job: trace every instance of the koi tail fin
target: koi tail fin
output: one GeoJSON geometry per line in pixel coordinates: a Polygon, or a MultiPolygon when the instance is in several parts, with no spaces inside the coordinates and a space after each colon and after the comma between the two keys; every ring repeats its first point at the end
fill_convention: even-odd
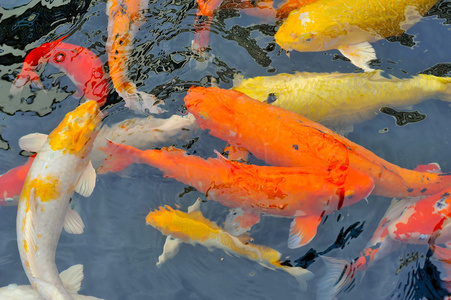
{"type": "Polygon", "coordinates": [[[30,83],[31,87],[37,89],[44,89],[44,86],[43,86],[41,81],[39,75],[33,71],[22,71],[16,78],[13,83],[10,89],[10,93],[13,95],[19,95],[22,91],[24,86],[30,83]]]}
{"type": "Polygon", "coordinates": [[[144,114],[148,111],[150,113],[162,113],[166,111],[158,106],[164,102],[156,98],[154,95],[142,92],[136,91],[132,93],[126,92],[120,94],[123,98],[125,102],[125,107],[127,107],[134,111],[139,112],[144,114]]]}
{"type": "Polygon", "coordinates": [[[321,300],[334,299],[339,292],[350,286],[353,280],[355,272],[355,269],[351,263],[345,260],[336,259],[329,257],[321,256],[326,266],[326,273],[324,277],[318,282],[317,299],[321,300]]]}
{"type": "Polygon", "coordinates": [[[106,147],[99,147],[99,150],[103,151],[106,157],[103,161],[101,166],[98,168],[97,172],[100,174],[104,174],[110,172],[118,172],[124,169],[131,164],[138,162],[136,156],[142,151],[130,146],[115,143],[107,139],[107,143],[106,147]]]}
{"type": "Polygon", "coordinates": [[[310,271],[301,267],[284,267],[283,270],[287,272],[294,277],[298,281],[300,289],[303,292],[307,291],[308,285],[307,286],[307,281],[312,279],[315,275],[310,271]]]}
{"type": "Polygon", "coordinates": [[[448,290],[450,293],[451,291],[451,249],[438,246],[434,244],[431,244],[430,247],[434,252],[433,257],[437,259],[441,262],[442,262],[442,267],[444,271],[440,277],[442,284],[442,286],[448,290]]]}

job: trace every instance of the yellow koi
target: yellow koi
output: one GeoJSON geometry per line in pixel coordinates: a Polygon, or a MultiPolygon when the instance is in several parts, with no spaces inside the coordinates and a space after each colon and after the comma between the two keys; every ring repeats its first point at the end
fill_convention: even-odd
{"type": "Polygon", "coordinates": [[[199,244],[204,246],[211,250],[216,249],[220,249],[232,254],[255,261],[268,268],[284,270],[296,278],[299,283],[301,290],[305,291],[307,287],[306,281],[313,278],[313,274],[309,271],[300,267],[293,267],[282,265],[280,258],[281,254],[274,249],[265,246],[252,244],[244,237],[239,237],[233,236],[219,227],[217,224],[205,218],[200,211],[200,198],[188,209],[188,213],[173,209],[169,206],[161,207],[157,210],[149,213],[146,218],[147,223],[161,232],[168,237],[165,244],[163,253],[159,258],[158,265],[175,256],[182,242],[194,245],[199,244]]]}
{"type": "Polygon", "coordinates": [[[395,108],[403,107],[417,104],[427,99],[436,98],[445,101],[451,102],[451,78],[422,74],[406,79],[401,79],[394,77],[386,78],[381,75],[382,71],[378,70],[369,73],[318,73],[298,72],[294,74],[280,74],[273,76],[263,76],[241,80],[236,78],[233,89],[244,93],[251,98],[264,102],[272,95],[277,99],[270,104],[293,111],[325,126],[343,133],[352,131],[353,124],[368,120],[378,115],[380,107],[387,106],[395,108]]]}
{"type": "Polygon", "coordinates": [[[295,50],[305,52],[313,52],[337,49],[355,65],[366,71],[372,70],[367,63],[371,60],[376,59],[375,51],[369,43],[388,37],[401,34],[418,22],[438,0],[350,0],[346,1],[338,0],[320,0],[290,13],[275,35],[275,41],[282,48],[288,51],[295,50]]]}

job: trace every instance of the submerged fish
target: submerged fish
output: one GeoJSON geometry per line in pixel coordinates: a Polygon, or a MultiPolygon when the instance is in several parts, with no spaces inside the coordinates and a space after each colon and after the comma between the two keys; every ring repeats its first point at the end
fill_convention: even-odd
{"type": "Polygon", "coordinates": [[[158,150],[148,150],[144,151],[128,146],[109,142],[106,148],[101,148],[105,153],[107,157],[98,173],[116,172],[121,170],[133,163],[146,163],[161,170],[165,177],[170,177],[194,187],[199,191],[206,194],[208,199],[215,200],[228,207],[240,208],[241,212],[233,211],[226,220],[228,231],[238,235],[248,230],[260,220],[260,213],[282,217],[295,218],[291,224],[288,244],[289,248],[296,248],[306,244],[314,237],[323,215],[328,214],[342,207],[356,203],[370,194],[374,186],[373,180],[364,173],[341,166],[332,172],[321,168],[258,166],[228,160],[223,157],[205,159],[192,155],[187,155],[184,151],[173,148],[158,150]]]}
{"type": "Polygon", "coordinates": [[[213,88],[194,87],[189,90],[185,100],[186,107],[196,118],[201,129],[208,129],[210,134],[234,145],[246,148],[258,158],[264,160],[271,165],[284,166],[320,166],[327,167],[333,165],[333,161],[343,163],[345,158],[349,156],[349,168],[362,171],[373,178],[375,185],[373,194],[389,197],[410,197],[435,194],[451,185],[451,173],[438,174],[405,169],[388,162],[366,149],[337,134],[325,127],[293,112],[255,100],[238,91],[213,88]]]}
{"type": "Polygon", "coordinates": [[[335,0],[321,0],[292,12],[280,27],[274,37],[276,42],[282,48],[288,51],[295,50],[304,52],[321,51],[337,49],[355,65],[366,71],[373,70],[368,66],[369,61],[376,59],[376,54],[370,43],[387,37],[399,35],[417,23],[438,0],[382,0],[378,1],[370,0],[353,0],[349,1],[335,0]]]}
{"type": "Polygon", "coordinates": [[[252,244],[245,237],[236,237],[231,235],[222,229],[215,223],[205,218],[202,214],[199,207],[201,201],[198,199],[196,203],[188,209],[188,213],[173,209],[169,206],[161,207],[157,210],[149,213],[146,218],[147,223],[161,232],[168,237],[165,244],[163,253],[159,258],[157,266],[176,255],[182,242],[194,245],[199,244],[211,250],[220,249],[228,253],[255,261],[268,268],[278,270],[283,270],[295,277],[303,291],[307,290],[307,280],[313,278],[313,274],[309,271],[300,267],[290,267],[282,264],[280,260],[281,254],[274,249],[265,246],[252,244]]]}
{"type": "MultiPolygon", "coordinates": [[[[80,289],[82,281],[84,277],[83,270],[83,265],[75,265],[60,273],[59,275],[65,287],[71,294],[75,300],[102,300],[102,299],[90,296],[79,295],[78,292],[80,289]]],[[[25,285],[9,284],[8,286],[0,288],[0,299],[11,300],[44,300],[41,296],[33,287],[29,285],[25,285]]]]}
{"type": "Polygon", "coordinates": [[[272,104],[292,111],[332,129],[337,129],[341,132],[351,132],[354,124],[373,118],[379,113],[379,109],[384,106],[398,108],[417,104],[427,99],[437,98],[442,100],[451,102],[451,78],[422,74],[406,79],[399,79],[395,77],[386,78],[381,76],[382,71],[378,70],[371,73],[318,73],[298,72],[294,74],[280,74],[273,76],[262,76],[241,80],[236,78],[233,89],[244,93],[254,99],[261,101],[267,101],[269,96],[277,98],[272,104]]]}
{"type": "Polygon", "coordinates": [[[18,247],[23,267],[28,278],[33,287],[46,299],[74,299],[65,287],[59,276],[55,262],[55,253],[63,226],[68,233],[82,234],[84,225],[78,213],[71,209],[69,203],[75,190],[83,196],[90,196],[95,186],[96,174],[89,159],[89,155],[102,115],[99,109],[99,104],[95,101],[89,100],[67,114],[61,123],[48,136],[40,134],[31,134],[22,138],[19,142],[22,149],[38,153],[27,176],[19,200],[18,213],[16,222],[18,247]]]}
{"type": "Polygon", "coordinates": [[[118,93],[125,101],[125,106],[135,111],[144,112],[147,110],[152,113],[159,113],[164,111],[158,105],[160,100],[156,99],[154,95],[139,91],[136,86],[128,77],[128,60],[132,50],[132,43],[135,36],[144,19],[142,14],[148,7],[148,0],[108,0],[107,4],[108,24],[108,38],[106,46],[108,57],[109,72],[115,88],[118,93]]]}
{"type": "Polygon", "coordinates": [[[11,88],[11,93],[18,94],[26,84],[31,84],[39,88],[43,88],[39,75],[36,73],[43,65],[48,63],[56,67],[67,74],[79,90],[74,96],[81,97],[99,102],[100,106],[104,104],[109,91],[107,77],[104,71],[102,61],[91,51],[83,47],[72,44],[61,42],[66,36],[56,41],[44,44],[32,50],[25,58],[24,64],[20,73],[16,78],[11,88]]]}
{"type": "Polygon", "coordinates": [[[23,184],[34,159],[35,155],[29,157],[26,164],[16,167],[10,170],[4,174],[0,175],[0,206],[9,205],[13,205],[17,204],[18,199],[23,187],[23,184]]]}

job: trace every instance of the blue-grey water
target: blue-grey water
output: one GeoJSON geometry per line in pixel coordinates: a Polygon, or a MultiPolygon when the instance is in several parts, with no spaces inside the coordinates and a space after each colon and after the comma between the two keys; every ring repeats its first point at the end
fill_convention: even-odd
{"type": "MultiPolygon", "coordinates": [[[[294,278],[284,272],[270,270],[252,261],[230,256],[218,250],[212,252],[201,246],[183,245],[178,255],[160,268],[155,267],[166,237],[145,223],[147,213],[161,205],[179,205],[184,211],[198,197],[206,198],[199,192],[183,193],[187,186],[172,179],[163,178],[160,171],[144,165],[132,165],[124,176],[113,174],[98,176],[96,188],[88,199],[75,194],[73,201],[86,226],[83,235],[70,235],[62,232],[55,261],[61,271],[75,264],[84,264],[85,276],[80,293],[108,299],[315,299],[318,281],[325,273],[325,265],[316,254],[324,254],[335,258],[354,259],[365,246],[389,204],[391,199],[375,196],[323,218],[316,237],[306,246],[293,250],[287,248],[288,231],[291,220],[266,216],[250,231],[256,243],[276,248],[286,258],[307,268],[315,274],[306,293],[301,293],[294,278]]],[[[165,100],[166,116],[183,113],[183,98],[191,85],[209,85],[212,76],[221,88],[231,88],[234,74],[239,72],[248,77],[298,71],[323,72],[355,72],[356,68],[336,51],[309,53],[292,52],[290,58],[273,42],[274,24],[265,25],[260,19],[237,13],[221,11],[214,20],[206,60],[202,61],[190,51],[197,5],[193,0],[150,0],[145,23],[138,32],[130,62],[130,77],[137,83],[140,90],[152,93],[165,100]]],[[[20,70],[25,56],[32,49],[67,34],[66,42],[81,45],[95,52],[106,65],[105,44],[107,37],[106,1],[64,0],[43,1],[33,0],[12,1],[0,0],[0,174],[27,161],[18,146],[18,138],[32,132],[50,133],[67,113],[79,104],[72,95],[77,89],[64,74],[48,65],[41,77],[46,91],[25,89],[20,97],[9,96],[10,85],[20,70]]],[[[427,116],[424,121],[399,127],[392,116],[381,114],[371,120],[357,125],[348,138],[393,163],[408,168],[431,162],[439,163],[443,171],[451,172],[451,108],[449,103],[432,99],[412,108],[427,116]]],[[[379,59],[373,66],[399,77],[409,77],[423,72],[446,77],[451,69],[451,1],[439,1],[424,19],[401,37],[373,43],[379,59]]],[[[351,289],[339,295],[339,299],[442,299],[447,293],[440,285],[437,261],[430,259],[428,246],[403,245],[400,249],[385,257],[367,270],[365,276],[358,277],[351,289]],[[408,264],[401,264],[402,260],[418,253],[418,259],[408,264]]],[[[0,207],[0,258],[6,261],[0,268],[0,287],[10,283],[29,284],[20,262],[15,233],[16,206],[0,207]]],[[[191,138],[200,137],[188,151],[204,157],[214,156],[213,149],[222,150],[226,143],[201,132],[191,138]]],[[[111,92],[108,99],[110,118],[121,120],[134,116],[123,105],[116,93],[111,92]]],[[[214,201],[201,204],[204,215],[220,225],[224,220],[228,210],[214,201]]]]}

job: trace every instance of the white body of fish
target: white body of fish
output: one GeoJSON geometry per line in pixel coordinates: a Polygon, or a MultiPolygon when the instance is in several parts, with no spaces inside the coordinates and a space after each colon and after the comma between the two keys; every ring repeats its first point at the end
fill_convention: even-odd
{"type": "Polygon", "coordinates": [[[89,159],[93,141],[97,133],[97,129],[102,115],[99,110],[97,102],[87,101],[72,112],[68,113],[65,118],[49,136],[34,134],[23,137],[19,143],[22,149],[38,153],[28,174],[19,201],[17,220],[17,240],[22,264],[31,284],[41,295],[45,299],[74,299],[72,295],[65,289],[57,269],[55,261],[55,254],[59,238],[64,227],[68,233],[82,234],[84,225],[79,215],[70,208],[70,200],[75,190],[84,196],[89,196],[95,185],[95,172],[89,159]]]}

